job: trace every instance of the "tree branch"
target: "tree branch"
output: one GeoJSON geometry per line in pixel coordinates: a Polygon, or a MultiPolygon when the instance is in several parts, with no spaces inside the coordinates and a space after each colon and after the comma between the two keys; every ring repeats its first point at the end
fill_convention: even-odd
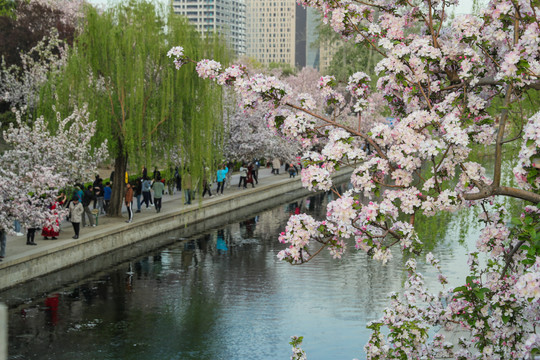
{"type": "Polygon", "coordinates": [[[351,133],[360,137],[366,141],[375,148],[376,151],[383,159],[388,160],[388,159],[381,149],[370,137],[363,133],[344,125],[342,125],[336,122],[326,118],[308,110],[290,103],[285,103],[285,105],[297,110],[302,111],[333,126],[341,128],[351,133]]]}
{"type": "Polygon", "coordinates": [[[535,204],[540,203],[540,194],[520,189],[513,188],[509,187],[502,186],[498,187],[486,187],[482,189],[477,193],[471,193],[463,194],[463,198],[470,201],[477,200],[481,200],[491,196],[499,195],[522,199],[530,202],[535,204]]]}
{"type": "Polygon", "coordinates": [[[501,271],[500,279],[503,279],[510,264],[513,256],[525,242],[524,240],[520,240],[505,257],[505,261],[506,263],[504,268],[502,272],[501,271]]]}
{"type": "Polygon", "coordinates": [[[513,90],[513,86],[510,83],[507,88],[503,105],[503,109],[501,113],[501,117],[499,123],[499,127],[496,141],[495,150],[494,177],[493,175],[493,186],[499,187],[501,178],[502,153],[502,149],[504,137],[505,127],[509,115],[509,111],[508,107],[510,106],[512,90],[513,90]]]}

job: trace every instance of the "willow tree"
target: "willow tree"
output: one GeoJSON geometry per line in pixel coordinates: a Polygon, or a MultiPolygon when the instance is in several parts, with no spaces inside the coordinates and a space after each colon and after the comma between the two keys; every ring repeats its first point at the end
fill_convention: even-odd
{"type": "Polygon", "coordinates": [[[97,143],[107,138],[109,145],[109,153],[113,155],[115,176],[111,202],[111,214],[120,215],[124,185],[124,175],[129,163],[130,169],[140,169],[142,165],[164,167],[164,158],[170,158],[170,152],[181,151],[177,156],[190,166],[192,174],[199,175],[203,163],[212,167],[218,160],[219,152],[214,150],[220,145],[222,128],[221,91],[218,87],[201,80],[192,69],[177,72],[166,55],[171,44],[182,43],[189,52],[205,57],[217,57],[227,62],[227,50],[217,38],[203,38],[182,18],[169,11],[167,15],[153,4],[142,1],[129,1],[100,12],[89,5],[86,9],[85,20],[80,35],[76,38],[65,67],[65,72],[53,78],[42,91],[40,113],[50,111],[54,103],[57,110],[68,112],[73,106],[83,103],[88,103],[90,115],[98,121],[97,143]]]}

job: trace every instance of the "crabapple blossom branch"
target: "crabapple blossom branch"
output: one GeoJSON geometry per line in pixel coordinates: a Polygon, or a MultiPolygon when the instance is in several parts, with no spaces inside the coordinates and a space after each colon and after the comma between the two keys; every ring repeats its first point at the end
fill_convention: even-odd
{"type": "Polygon", "coordinates": [[[387,158],[383,152],[377,144],[369,137],[365,134],[350,127],[343,125],[324,117],[303,108],[290,103],[286,103],[285,105],[297,110],[299,110],[308,114],[325,122],[326,124],[346,130],[352,134],[359,136],[373,146],[375,150],[382,158],[387,158]]]}
{"type": "Polygon", "coordinates": [[[505,276],[508,269],[511,263],[513,257],[516,253],[526,242],[525,240],[521,240],[516,244],[514,246],[506,256],[506,263],[502,271],[501,272],[500,276],[501,280],[505,276]]]}

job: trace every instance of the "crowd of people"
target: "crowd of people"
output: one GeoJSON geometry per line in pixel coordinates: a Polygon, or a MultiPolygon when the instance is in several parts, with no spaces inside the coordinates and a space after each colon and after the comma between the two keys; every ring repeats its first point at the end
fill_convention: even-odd
{"type": "MultiPolygon", "coordinates": [[[[141,175],[134,180],[126,182],[125,192],[123,197],[128,216],[127,223],[133,223],[134,213],[140,213],[142,209],[149,209],[154,208],[157,213],[161,212],[163,196],[167,193],[172,196],[176,191],[184,194],[184,205],[191,205],[201,186],[202,199],[206,196],[222,196],[226,188],[230,188],[234,163],[228,162],[218,166],[217,171],[211,172],[208,168],[204,169],[201,181],[193,178],[187,167],[181,174],[177,166],[170,180],[166,182],[157,167],[150,178],[146,167],[142,168],[141,175]],[[214,181],[216,186],[214,195],[212,188],[214,181]]],[[[31,246],[38,245],[35,241],[36,232],[40,230],[43,240],[57,240],[60,233],[60,224],[63,219],[61,209],[68,210],[67,220],[71,222],[74,232],[73,239],[79,239],[81,227],[96,227],[98,216],[105,215],[109,212],[112,193],[111,183],[114,179],[114,171],[106,182],[97,174],[93,183],[88,185],[76,184],[69,198],[63,190],[49,208],[51,217],[45,226],[33,226],[26,229],[26,244],[31,246]]],[[[256,160],[241,163],[239,169],[240,174],[238,188],[246,189],[249,183],[254,188],[259,181],[259,175],[260,161],[256,160]]],[[[6,231],[0,231],[0,262],[5,257],[6,231]]],[[[276,157],[266,165],[272,168],[272,174],[279,175],[281,161],[276,157]]],[[[298,171],[298,167],[292,163],[285,163],[285,170],[293,178],[298,171]]],[[[15,221],[14,226],[17,236],[22,236],[19,222],[15,221]]]]}

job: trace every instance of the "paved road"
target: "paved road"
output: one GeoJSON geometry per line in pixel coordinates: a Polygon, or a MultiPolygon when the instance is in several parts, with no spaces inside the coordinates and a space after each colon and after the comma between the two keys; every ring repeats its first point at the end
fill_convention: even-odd
{"type": "MultiPolygon", "coordinates": [[[[11,236],[7,236],[6,256],[0,264],[0,268],[8,266],[10,262],[27,256],[49,251],[68,242],[77,241],[72,239],[74,233],[70,222],[65,221],[61,223],[61,229],[60,234],[57,240],[44,240],[41,235],[41,231],[36,232],[35,241],[38,245],[34,246],[26,245],[26,233],[21,237],[11,236]]],[[[161,213],[157,214],[154,207],[145,208],[141,209],[141,213],[135,213],[133,220],[135,223],[139,219],[144,219],[164,215],[171,211],[177,210],[184,207],[197,207],[200,199],[199,194],[191,205],[184,205],[183,191],[171,195],[167,194],[163,196],[161,213]]],[[[98,226],[81,228],[79,239],[83,239],[90,234],[106,233],[121,223],[124,223],[127,218],[125,207],[123,210],[123,217],[113,217],[101,216],[98,220],[98,226]]],[[[275,175],[271,174],[271,169],[262,167],[259,171],[259,184],[263,185],[285,180],[290,177],[282,168],[279,175],[275,175]]],[[[224,190],[224,197],[232,196],[236,193],[243,191],[257,191],[257,183],[254,190],[249,183],[247,189],[237,187],[239,180],[239,174],[237,173],[232,175],[232,185],[224,190]]],[[[206,202],[218,199],[215,194],[216,184],[212,185],[213,198],[205,197],[202,201],[206,202]]],[[[136,202],[133,207],[136,211],[136,202]]],[[[300,178],[296,176],[296,181],[300,178]]]]}

